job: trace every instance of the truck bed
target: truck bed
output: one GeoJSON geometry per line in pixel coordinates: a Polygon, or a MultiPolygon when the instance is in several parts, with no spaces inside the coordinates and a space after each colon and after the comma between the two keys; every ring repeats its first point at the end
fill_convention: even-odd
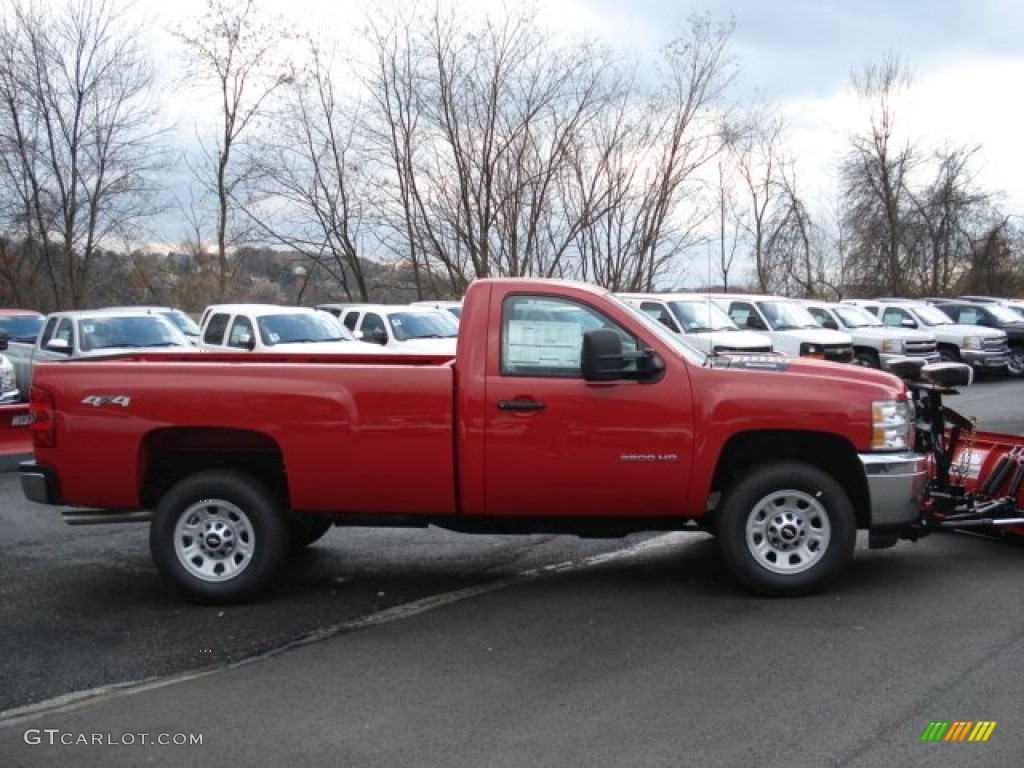
{"type": "MultiPolygon", "coordinates": [[[[449,514],[455,511],[453,428],[453,370],[450,358],[388,355],[362,357],[312,354],[238,355],[197,353],[133,355],[107,361],[43,363],[36,365],[35,385],[45,391],[48,381],[59,380],[56,433],[57,445],[64,443],[62,461],[77,468],[61,477],[61,496],[82,505],[131,508],[144,507],[141,491],[153,466],[207,450],[280,458],[295,511],[347,510],[354,513],[449,514]],[[381,501],[379,489],[389,488],[386,502],[381,501]]],[[[45,464],[51,448],[36,448],[36,460],[45,464]]]]}

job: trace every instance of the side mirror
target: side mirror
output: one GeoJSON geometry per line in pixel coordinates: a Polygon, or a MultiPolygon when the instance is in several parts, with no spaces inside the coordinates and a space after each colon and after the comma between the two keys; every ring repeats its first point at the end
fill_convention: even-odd
{"type": "Polygon", "coordinates": [[[238,339],[238,345],[242,348],[252,352],[255,348],[255,337],[251,334],[241,334],[238,339]]]}
{"type": "Polygon", "coordinates": [[[70,355],[72,351],[70,342],[66,339],[54,338],[49,341],[44,347],[49,351],[61,354],[70,355]]]}
{"type": "Polygon", "coordinates": [[[614,331],[607,329],[599,329],[588,332],[583,335],[581,355],[581,370],[584,380],[596,382],[622,380],[625,376],[625,364],[621,337],[614,331]]]}
{"type": "Polygon", "coordinates": [[[906,318],[901,321],[900,325],[905,328],[914,329],[918,327],[917,323],[913,319],[906,318]]]}
{"type": "Polygon", "coordinates": [[[649,349],[642,349],[627,352],[623,350],[622,338],[616,331],[608,329],[597,329],[583,334],[581,353],[581,372],[585,381],[602,382],[628,379],[642,381],[652,381],[660,378],[664,371],[664,362],[649,349]]]}
{"type": "Polygon", "coordinates": [[[363,340],[367,342],[382,345],[386,345],[387,341],[387,335],[385,331],[381,329],[374,329],[368,332],[364,332],[363,336],[363,340]]]}
{"type": "Polygon", "coordinates": [[[0,331],[0,351],[7,351],[9,343],[9,338],[8,334],[4,331],[0,331]]]}

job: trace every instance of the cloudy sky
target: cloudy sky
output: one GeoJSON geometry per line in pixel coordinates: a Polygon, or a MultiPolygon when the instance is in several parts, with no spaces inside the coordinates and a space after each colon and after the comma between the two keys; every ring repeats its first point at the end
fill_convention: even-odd
{"type": "MultiPolygon", "coordinates": [[[[868,109],[853,97],[850,75],[892,53],[909,66],[914,83],[895,114],[903,137],[926,149],[944,146],[981,146],[976,165],[979,185],[988,192],[1005,193],[1003,211],[1024,216],[1024,157],[1020,138],[1024,130],[1024,4],[1016,0],[739,0],[692,5],[676,0],[541,0],[536,4],[541,22],[571,34],[595,37],[634,53],[652,52],[685,30],[689,15],[708,12],[714,19],[735,21],[731,49],[743,68],[733,96],[740,101],[760,98],[776,106],[785,119],[803,190],[810,198],[831,199],[836,164],[851,134],[867,129],[868,109]]],[[[262,4],[323,32],[333,29],[340,40],[355,33],[365,12],[388,15],[393,7],[414,1],[406,0],[258,0],[262,4]]],[[[203,11],[205,0],[136,0],[153,34],[203,11]]],[[[500,10],[502,0],[438,0],[468,9],[500,10]]]]}

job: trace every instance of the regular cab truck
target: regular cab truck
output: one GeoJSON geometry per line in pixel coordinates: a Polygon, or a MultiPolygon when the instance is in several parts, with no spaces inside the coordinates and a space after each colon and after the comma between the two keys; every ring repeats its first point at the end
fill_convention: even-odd
{"type": "Polygon", "coordinates": [[[472,283],[465,300],[456,356],[346,356],[311,353],[128,355],[122,359],[39,364],[31,395],[34,460],[19,466],[23,492],[32,501],[74,508],[64,513],[71,523],[149,521],[151,553],[161,574],[198,602],[233,602],[251,597],[270,585],[286,563],[288,551],[311,543],[333,525],[437,526],[468,533],[567,533],[608,538],[641,531],[705,529],[715,535],[726,566],[739,582],[758,594],[795,595],[818,590],[842,570],[852,558],[857,529],[867,529],[871,547],[892,546],[917,523],[928,470],[926,457],[912,450],[915,412],[904,381],[888,373],[823,361],[760,355],[706,356],[649,316],[594,286],[551,280],[487,279],[472,283]]]}

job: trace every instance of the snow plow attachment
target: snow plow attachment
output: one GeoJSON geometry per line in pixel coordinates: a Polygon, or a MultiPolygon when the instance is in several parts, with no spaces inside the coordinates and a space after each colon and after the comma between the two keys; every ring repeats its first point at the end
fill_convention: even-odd
{"type": "Polygon", "coordinates": [[[901,362],[893,372],[905,379],[911,391],[916,411],[916,449],[930,457],[931,477],[922,507],[922,517],[917,531],[911,533],[910,539],[938,529],[957,529],[1009,535],[1024,535],[1024,436],[1020,436],[978,431],[973,421],[943,404],[943,397],[957,393],[957,387],[970,385],[973,375],[969,366],[956,363],[940,363],[925,365],[915,361],[901,362]]]}

